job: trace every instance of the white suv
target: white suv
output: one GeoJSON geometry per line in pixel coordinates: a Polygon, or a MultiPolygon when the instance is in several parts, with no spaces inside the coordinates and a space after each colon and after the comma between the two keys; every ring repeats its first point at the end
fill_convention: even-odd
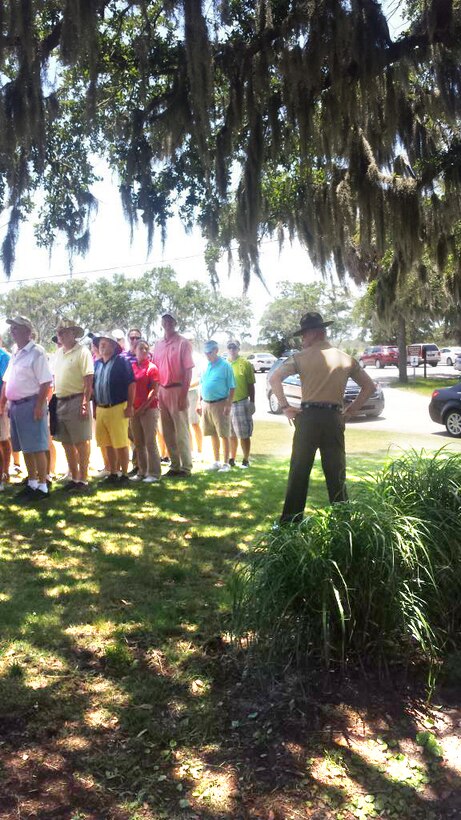
{"type": "Polygon", "coordinates": [[[268,372],[276,360],[276,357],[269,353],[258,353],[254,354],[251,354],[247,356],[248,361],[251,363],[254,369],[255,373],[261,372],[268,372]]]}

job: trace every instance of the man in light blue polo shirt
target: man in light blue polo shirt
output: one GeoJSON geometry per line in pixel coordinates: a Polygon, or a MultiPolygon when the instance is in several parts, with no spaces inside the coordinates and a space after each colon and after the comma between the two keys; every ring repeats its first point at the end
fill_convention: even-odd
{"type": "Polygon", "coordinates": [[[232,368],[228,362],[218,355],[218,345],[216,341],[210,340],[204,344],[204,352],[208,361],[208,365],[200,380],[200,395],[197,410],[203,421],[203,432],[205,436],[211,436],[214,458],[214,462],[209,469],[227,473],[230,469],[229,461],[230,437],[230,414],[235,387],[235,380],[232,368]],[[222,444],[223,462],[220,461],[220,439],[222,444]]]}

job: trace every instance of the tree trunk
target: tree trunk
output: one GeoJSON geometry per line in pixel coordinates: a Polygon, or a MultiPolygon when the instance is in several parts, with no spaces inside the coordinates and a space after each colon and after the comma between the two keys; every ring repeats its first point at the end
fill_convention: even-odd
{"type": "Polygon", "coordinates": [[[408,383],[407,366],[407,354],[406,331],[406,322],[403,315],[399,314],[398,319],[398,324],[397,335],[399,354],[399,381],[402,383],[408,383]]]}

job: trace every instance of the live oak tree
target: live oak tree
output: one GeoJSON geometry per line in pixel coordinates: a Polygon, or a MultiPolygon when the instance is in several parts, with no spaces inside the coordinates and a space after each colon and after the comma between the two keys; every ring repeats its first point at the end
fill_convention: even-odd
{"type": "Polygon", "coordinates": [[[0,4],[0,196],[11,215],[2,253],[5,270],[11,272],[20,222],[31,210],[37,191],[42,203],[36,238],[49,248],[60,230],[66,234],[70,252],[83,252],[88,248],[95,156],[103,155],[118,174],[124,211],[132,224],[139,218],[146,224],[149,243],[156,228],[164,235],[172,209],[178,209],[186,225],[198,224],[208,241],[207,258],[212,276],[217,257],[236,242],[245,284],[253,270],[259,275],[258,244],[264,232],[299,237],[319,272],[334,266],[341,277],[348,271],[358,282],[377,280],[383,303],[390,304],[406,275],[424,276],[423,256],[429,256],[456,305],[460,302],[461,242],[456,226],[461,204],[461,8],[458,0],[408,0],[399,4],[409,27],[393,41],[381,5],[373,0],[99,0],[8,0],[0,4]],[[390,250],[390,265],[381,263],[390,250]]]}

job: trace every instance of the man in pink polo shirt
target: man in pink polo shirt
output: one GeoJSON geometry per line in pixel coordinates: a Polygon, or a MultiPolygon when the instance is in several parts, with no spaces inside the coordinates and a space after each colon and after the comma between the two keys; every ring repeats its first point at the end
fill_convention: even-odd
{"type": "Polygon", "coordinates": [[[177,319],[169,312],[165,312],[161,318],[165,338],[156,342],[153,352],[153,360],[159,371],[159,405],[163,434],[171,461],[171,467],[165,475],[170,476],[188,477],[191,473],[192,463],[189,432],[188,411],[188,392],[194,363],[190,343],[176,331],[177,319]]]}

